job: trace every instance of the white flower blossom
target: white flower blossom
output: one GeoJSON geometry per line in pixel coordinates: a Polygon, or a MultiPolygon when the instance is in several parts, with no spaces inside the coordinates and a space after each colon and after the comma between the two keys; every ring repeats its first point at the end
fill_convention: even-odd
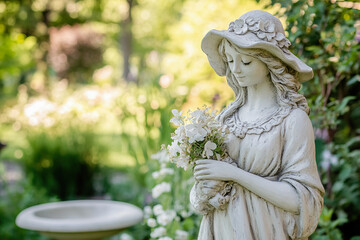
{"type": "Polygon", "coordinates": [[[176,233],[176,235],[175,239],[178,240],[186,240],[188,239],[188,235],[189,235],[186,231],[180,230],[176,230],[175,235],[176,233]]]}
{"type": "Polygon", "coordinates": [[[167,236],[159,238],[159,240],[171,240],[173,239],[167,236]]]}
{"type": "Polygon", "coordinates": [[[147,218],[151,216],[152,214],[152,208],[149,206],[145,206],[144,209],[144,214],[145,216],[143,217],[147,218]]]}
{"type": "Polygon", "coordinates": [[[152,190],[152,195],[154,198],[158,198],[161,194],[166,192],[170,192],[171,188],[171,185],[169,183],[163,182],[155,186],[152,190]]]}
{"type": "Polygon", "coordinates": [[[49,119],[49,115],[57,111],[57,107],[56,104],[44,98],[40,99],[38,99],[29,104],[26,104],[24,108],[24,114],[27,119],[28,119],[28,123],[32,126],[44,125],[45,127],[49,127],[53,125],[54,123],[49,121],[44,123],[44,119],[49,119]]]}
{"type": "Polygon", "coordinates": [[[186,135],[189,139],[189,143],[193,143],[197,141],[203,141],[206,135],[207,135],[207,131],[199,125],[197,124],[189,124],[185,126],[185,131],[186,135]]]}
{"type": "Polygon", "coordinates": [[[161,214],[157,216],[157,222],[161,225],[165,226],[172,222],[176,216],[176,212],[173,210],[168,210],[166,211],[161,214]]]}
{"type": "Polygon", "coordinates": [[[336,165],[338,163],[338,159],[336,155],[334,155],[327,149],[322,152],[322,160],[320,164],[321,168],[325,170],[326,170],[332,165],[336,165]]]}
{"type": "Polygon", "coordinates": [[[133,237],[126,233],[122,233],[120,237],[120,240],[133,240],[133,237]]]}
{"type": "MultiPolygon", "coordinates": [[[[167,148],[170,161],[175,163],[177,167],[180,167],[186,170],[191,166],[194,166],[194,160],[205,156],[208,158],[215,155],[214,150],[220,147],[216,154],[216,159],[220,160],[220,156],[223,156],[223,153],[226,153],[225,141],[228,131],[224,125],[216,119],[216,111],[209,111],[210,107],[203,110],[197,110],[189,113],[189,117],[185,117],[182,125],[179,125],[171,137],[173,141],[167,148]],[[205,148],[203,143],[197,144],[203,141],[207,143],[205,148]]],[[[161,174],[172,174],[172,172],[165,170],[160,172],[160,174],[154,173],[155,179],[163,175],[161,174]]],[[[173,111],[174,116],[180,116],[179,111],[173,111]]]]}
{"type": "Polygon", "coordinates": [[[180,168],[178,167],[185,169],[183,170],[187,170],[190,165],[192,165],[190,161],[191,159],[190,157],[186,155],[187,156],[182,155],[184,156],[180,156],[177,161],[176,164],[177,167],[180,168]]]}
{"type": "Polygon", "coordinates": [[[158,204],[154,206],[153,209],[154,215],[158,216],[159,215],[163,213],[164,212],[163,208],[161,204],[158,204]]]}
{"type": "Polygon", "coordinates": [[[147,225],[152,228],[156,226],[157,224],[156,220],[153,218],[149,218],[147,221],[147,225]]]}
{"type": "Polygon", "coordinates": [[[170,168],[163,168],[160,170],[160,174],[161,176],[168,175],[173,175],[174,173],[174,169],[170,168]]]}
{"type": "Polygon", "coordinates": [[[214,142],[210,141],[208,141],[205,143],[204,150],[202,156],[205,157],[205,156],[209,159],[214,155],[213,150],[215,150],[217,146],[214,142]]]}
{"type": "Polygon", "coordinates": [[[183,122],[182,120],[184,118],[180,115],[182,115],[182,111],[179,112],[178,110],[174,109],[173,108],[172,112],[174,116],[175,117],[171,118],[170,122],[171,122],[178,126],[184,123],[183,122]]]}
{"type": "Polygon", "coordinates": [[[155,179],[160,179],[158,178],[163,177],[167,175],[173,175],[174,173],[174,169],[170,168],[161,168],[160,171],[156,171],[152,173],[152,177],[155,179]]]}
{"type": "Polygon", "coordinates": [[[191,215],[190,212],[185,211],[187,210],[182,210],[180,213],[180,215],[184,218],[186,218],[190,216],[191,215]]]}
{"type": "Polygon", "coordinates": [[[158,179],[160,176],[160,172],[158,171],[156,171],[152,173],[152,177],[155,179],[158,179]]]}
{"type": "Polygon", "coordinates": [[[166,233],[166,229],[163,227],[159,227],[155,229],[154,230],[154,231],[150,233],[152,234],[150,234],[151,238],[158,238],[164,236],[166,233]]]}
{"type": "Polygon", "coordinates": [[[171,138],[175,141],[180,142],[178,143],[183,143],[186,137],[186,133],[184,125],[180,125],[175,131],[172,137],[171,138]]]}
{"type": "Polygon", "coordinates": [[[169,162],[169,157],[166,150],[161,150],[163,151],[160,151],[152,155],[151,154],[151,158],[157,160],[161,163],[165,162],[169,162]]]}
{"type": "Polygon", "coordinates": [[[206,117],[207,118],[205,114],[207,110],[196,110],[189,115],[191,115],[191,119],[192,123],[200,123],[206,121],[206,117]]]}
{"type": "Polygon", "coordinates": [[[168,146],[168,149],[170,156],[175,157],[179,156],[176,154],[181,153],[182,150],[179,145],[179,142],[175,140],[175,142],[174,140],[170,146],[168,146]]]}

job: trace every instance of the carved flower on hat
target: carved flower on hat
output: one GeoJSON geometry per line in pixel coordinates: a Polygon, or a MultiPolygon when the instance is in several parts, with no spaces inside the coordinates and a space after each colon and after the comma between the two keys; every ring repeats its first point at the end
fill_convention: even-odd
{"type": "Polygon", "coordinates": [[[283,35],[285,34],[280,33],[276,33],[275,39],[277,43],[277,46],[283,50],[284,52],[289,53],[288,47],[289,48],[291,44],[289,40],[283,35]]]}
{"type": "Polygon", "coordinates": [[[229,30],[234,32],[239,35],[245,34],[248,30],[248,26],[243,19],[238,19],[233,22],[231,22],[229,26],[229,30]]]}
{"type": "Polygon", "coordinates": [[[261,19],[258,23],[259,32],[258,30],[257,35],[260,39],[262,39],[266,38],[268,42],[269,41],[270,41],[275,37],[276,33],[274,32],[275,28],[275,25],[271,22],[269,21],[263,22],[261,19]]]}
{"type": "Polygon", "coordinates": [[[248,32],[254,33],[260,39],[274,44],[279,47],[282,51],[286,53],[290,53],[288,48],[291,44],[289,40],[285,37],[283,33],[277,32],[275,30],[275,24],[271,21],[256,20],[251,17],[245,19],[238,19],[230,23],[228,30],[238,35],[242,35],[248,32]]]}

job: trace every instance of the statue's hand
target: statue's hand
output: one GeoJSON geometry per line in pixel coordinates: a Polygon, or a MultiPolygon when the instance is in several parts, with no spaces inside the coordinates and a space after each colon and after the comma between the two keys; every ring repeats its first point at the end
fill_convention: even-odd
{"type": "Polygon", "coordinates": [[[237,167],[225,162],[215,160],[201,159],[203,160],[198,160],[196,161],[196,165],[194,169],[194,176],[197,181],[206,180],[228,181],[234,181],[235,178],[236,180],[236,176],[238,169],[237,167]]]}

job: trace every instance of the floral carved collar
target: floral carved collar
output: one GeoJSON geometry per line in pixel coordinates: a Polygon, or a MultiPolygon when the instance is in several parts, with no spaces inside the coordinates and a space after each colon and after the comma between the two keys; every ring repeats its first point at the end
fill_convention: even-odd
{"type": "Polygon", "coordinates": [[[282,122],[291,112],[292,108],[288,107],[280,107],[273,113],[268,116],[257,121],[251,122],[241,121],[237,113],[237,111],[226,119],[224,123],[233,134],[238,137],[242,139],[247,135],[245,134],[259,135],[265,132],[269,132],[272,128],[282,123],[282,122]]]}

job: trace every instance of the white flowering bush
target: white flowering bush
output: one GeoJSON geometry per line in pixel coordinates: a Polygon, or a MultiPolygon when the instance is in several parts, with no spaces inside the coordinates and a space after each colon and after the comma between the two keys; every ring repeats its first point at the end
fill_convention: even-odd
{"type": "Polygon", "coordinates": [[[181,240],[196,239],[198,230],[199,216],[195,214],[189,202],[189,195],[183,193],[189,193],[194,183],[192,176],[189,172],[185,172],[177,168],[171,163],[167,151],[163,150],[151,156],[155,160],[153,163],[153,171],[150,176],[149,182],[152,188],[152,201],[144,208],[145,224],[151,229],[150,238],[152,239],[165,240],[181,240]]]}
{"type": "Polygon", "coordinates": [[[117,118],[114,114],[114,102],[121,94],[121,89],[111,88],[102,88],[94,86],[85,87],[75,90],[69,89],[66,80],[55,83],[53,90],[48,95],[30,96],[28,89],[24,86],[19,87],[18,101],[16,105],[4,109],[3,113],[0,117],[0,123],[11,127],[22,140],[22,145],[16,146],[15,157],[23,160],[25,172],[35,186],[46,188],[49,194],[58,196],[62,200],[73,198],[78,195],[83,196],[90,196],[103,189],[95,188],[96,176],[99,175],[102,162],[107,158],[108,148],[99,137],[99,133],[104,133],[104,123],[106,119],[108,126],[115,122],[117,118]]]}
{"type": "Polygon", "coordinates": [[[196,160],[205,158],[219,160],[227,158],[227,152],[225,144],[227,130],[220,122],[216,120],[216,115],[214,111],[210,112],[210,108],[205,108],[204,110],[198,109],[192,112],[189,112],[189,117],[182,116],[182,112],[175,109],[172,112],[174,117],[169,121],[178,126],[172,136],[173,142],[167,148],[171,161],[176,163],[177,167],[183,168],[186,170],[190,167],[194,167],[196,160]]]}

